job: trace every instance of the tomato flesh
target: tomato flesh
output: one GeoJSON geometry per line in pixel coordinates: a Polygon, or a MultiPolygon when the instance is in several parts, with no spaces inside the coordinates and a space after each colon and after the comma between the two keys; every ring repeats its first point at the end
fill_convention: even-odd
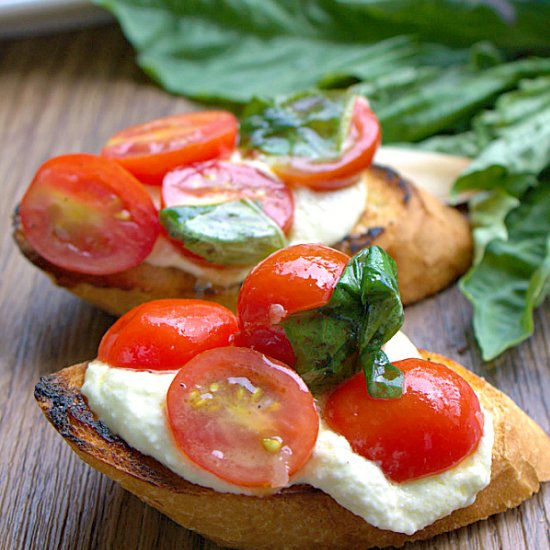
{"type": "Polygon", "coordinates": [[[290,477],[303,466],[310,456],[317,438],[319,421],[313,398],[304,382],[291,370],[282,364],[250,349],[233,347],[225,347],[203,352],[192,359],[178,372],[167,393],[167,410],[170,427],[178,448],[196,464],[225,481],[241,486],[278,488],[286,485],[290,477]]]}
{"type": "Polygon", "coordinates": [[[236,317],[230,310],[216,303],[190,299],[166,299],[149,302],[136,307],[121,317],[107,332],[102,338],[98,352],[98,359],[113,366],[134,369],[157,370],[171,370],[178,369],[199,353],[212,348],[229,345],[238,328],[236,317]]]}
{"type": "Polygon", "coordinates": [[[110,138],[100,153],[104,156],[114,159],[131,172],[142,182],[150,184],[160,185],[165,174],[169,171],[181,165],[229,156],[236,146],[238,122],[234,115],[225,111],[207,111],[203,112],[190,113],[158,119],[144,124],[131,127],[119,132],[110,138]]]}
{"type": "Polygon", "coordinates": [[[390,400],[373,399],[368,395],[364,375],[360,373],[341,385],[328,397],[323,414],[331,428],[346,437],[355,452],[377,463],[389,478],[397,482],[409,481],[444,471],[456,465],[476,449],[483,432],[483,417],[478,399],[470,385],[452,370],[442,365],[418,359],[407,359],[394,364],[404,372],[404,391],[401,398],[390,400]]]}
{"type": "Polygon", "coordinates": [[[181,168],[168,173],[164,179],[162,187],[162,203],[164,207],[169,207],[181,205],[197,205],[214,204],[247,198],[258,202],[265,213],[275,221],[286,234],[292,226],[294,211],[294,203],[292,191],[282,182],[267,175],[251,165],[233,163],[225,161],[212,161],[181,168]]]}
{"type": "Polygon", "coordinates": [[[319,191],[334,190],[349,186],[355,182],[359,173],[370,165],[381,139],[381,130],[378,120],[371,110],[365,98],[358,97],[354,103],[351,123],[345,152],[337,159],[330,161],[314,161],[306,158],[292,157],[274,162],[273,169],[278,176],[290,185],[305,186],[319,191]]]}
{"type": "Polygon", "coordinates": [[[25,235],[32,247],[42,256],[55,265],[71,271],[95,275],[104,275],[124,271],[141,263],[151,251],[160,230],[157,212],[150,197],[142,185],[129,173],[113,161],[97,156],[85,154],[73,154],[53,158],[45,162],[36,174],[21,202],[19,210],[25,235]]]}
{"type": "Polygon", "coordinates": [[[290,314],[300,311],[317,308],[327,303],[349,260],[346,254],[320,244],[301,244],[288,247],[276,252],[255,267],[246,278],[241,288],[238,300],[238,313],[240,332],[237,338],[238,344],[256,349],[289,365],[294,365],[295,360],[291,345],[279,323],[290,314]]]}

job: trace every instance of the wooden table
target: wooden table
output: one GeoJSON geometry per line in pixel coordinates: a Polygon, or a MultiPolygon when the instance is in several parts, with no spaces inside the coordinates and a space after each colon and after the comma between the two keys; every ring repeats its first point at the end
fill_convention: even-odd
{"type": "MultiPolygon", "coordinates": [[[[178,526],[79,461],[41,415],[33,399],[33,388],[40,376],[95,356],[100,337],[114,319],[52,286],[47,279],[20,256],[10,236],[10,215],[39,165],[49,157],[68,152],[96,152],[112,133],[133,123],[197,107],[184,99],[171,97],[150,83],[134,64],[133,52],[115,26],[57,36],[0,43],[0,168],[2,221],[0,299],[0,549],[114,548],[135,549],[171,548],[212,550],[218,547],[178,526]]],[[[492,364],[482,364],[470,329],[470,306],[454,287],[429,300],[408,309],[406,328],[418,345],[454,357],[507,393],[550,433],[550,412],[547,394],[550,387],[550,308],[547,304],[536,313],[536,334],[526,343],[492,364]]],[[[411,548],[549,549],[550,487],[546,486],[541,493],[517,509],[411,548]]]]}

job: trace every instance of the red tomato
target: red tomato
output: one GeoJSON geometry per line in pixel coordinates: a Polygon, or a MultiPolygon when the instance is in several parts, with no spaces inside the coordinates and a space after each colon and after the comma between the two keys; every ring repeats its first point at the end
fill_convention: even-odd
{"type": "Polygon", "coordinates": [[[189,299],[167,299],[148,302],[134,308],[119,319],[102,338],[98,352],[98,359],[113,366],[135,369],[158,370],[173,370],[179,368],[200,352],[216,347],[229,345],[237,329],[237,321],[235,316],[230,310],[216,303],[189,299]]]}
{"type": "Polygon", "coordinates": [[[20,204],[19,210],[25,235],[30,244],[40,255],[59,267],[76,272],[97,275],[111,274],[129,269],[141,263],[150,253],[160,230],[157,212],[149,195],[139,181],[115,162],[101,157],[85,154],[73,154],[53,158],[45,162],[36,174],[20,204]]]}
{"type": "Polygon", "coordinates": [[[313,398],[307,387],[298,375],[284,365],[250,349],[227,347],[213,349],[200,354],[186,364],[177,374],[168,391],[167,398],[168,419],[178,448],[195,463],[223,480],[240,486],[277,488],[286,485],[290,476],[302,467],[310,456],[317,438],[319,421],[313,398]]]}
{"type": "Polygon", "coordinates": [[[160,185],[165,174],[178,166],[230,155],[236,145],[238,126],[237,119],[231,113],[223,111],[207,111],[203,112],[190,113],[158,119],[144,124],[128,128],[111,137],[101,152],[103,156],[116,160],[144,183],[160,185]]]}
{"type": "Polygon", "coordinates": [[[394,363],[405,373],[403,394],[401,398],[390,400],[373,399],[368,395],[364,375],[360,373],[338,387],[329,397],[324,412],[326,420],[333,429],[347,438],[355,452],[379,464],[386,475],[394,481],[403,482],[442,472],[456,465],[475,450],[483,433],[483,417],[477,397],[468,383],[452,370],[442,365],[418,359],[408,359],[394,363]]]}
{"type": "Polygon", "coordinates": [[[240,345],[251,347],[293,366],[295,361],[291,345],[279,323],[290,314],[299,311],[317,308],[327,303],[349,260],[346,254],[320,244],[300,244],[283,249],[272,254],[253,269],[243,283],[238,300],[238,314],[240,330],[237,340],[240,345]]]}
{"type": "Polygon", "coordinates": [[[359,173],[370,165],[381,139],[381,130],[378,120],[371,110],[365,98],[359,97],[355,100],[346,151],[338,158],[331,161],[315,161],[305,158],[291,157],[283,161],[278,161],[273,164],[273,169],[282,180],[291,185],[305,186],[319,191],[332,190],[349,186],[356,181],[356,177],[359,173]]]}
{"type": "Polygon", "coordinates": [[[213,204],[246,198],[257,201],[265,212],[269,216],[287,233],[292,225],[294,210],[293,192],[282,182],[271,177],[250,165],[219,161],[212,161],[174,170],[167,174],[163,181],[162,192],[162,200],[163,206],[194,205],[213,204]]]}

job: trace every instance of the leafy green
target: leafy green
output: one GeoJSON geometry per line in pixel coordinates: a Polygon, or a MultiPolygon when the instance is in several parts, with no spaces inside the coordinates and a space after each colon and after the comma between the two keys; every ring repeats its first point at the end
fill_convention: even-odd
{"type": "Polygon", "coordinates": [[[470,270],[460,283],[462,291],[474,307],[474,329],[485,360],[491,359],[530,336],[533,330],[533,310],[544,298],[550,286],[550,180],[539,184],[526,193],[520,206],[510,212],[505,220],[507,238],[495,238],[488,244],[482,260],[470,270]]]}
{"type": "Polygon", "coordinates": [[[282,324],[296,356],[296,369],[310,387],[317,389],[337,384],[361,369],[365,372],[368,390],[371,396],[379,398],[397,398],[402,394],[403,374],[389,362],[381,348],[402,326],[404,316],[397,283],[397,274],[394,261],[380,247],[374,246],[360,252],[351,259],[338,282],[328,303],[320,308],[295,313],[286,318],[282,324]]]}
{"type": "Polygon", "coordinates": [[[390,71],[396,71],[422,55],[425,49],[408,37],[389,38],[375,43],[382,35],[373,28],[364,27],[361,36],[368,28],[368,38],[350,41],[347,31],[350,23],[343,10],[334,0],[317,0],[306,3],[289,0],[264,0],[252,3],[248,0],[200,0],[180,2],[165,0],[95,0],[98,4],[110,10],[118,19],[125,34],[138,52],[138,62],[144,71],[169,91],[205,101],[243,103],[255,96],[284,94],[320,86],[341,86],[365,78],[373,79],[390,71]]]}
{"type": "Polygon", "coordinates": [[[440,136],[424,141],[420,147],[452,152],[452,146],[458,146],[475,158],[455,183],[455,191],[476,190],[485,191],[470,201],[470,210],[474,231],[474,267],[461,280],[461,289],[474,306],[474,330],[485,359],[491,359],[506,349],[527,338],[533,331],[532,310],[548,291],[547,273],[549,260],[546,248],[550,233],[549,223],[550,205],[533,205],[534,198],[549,202],[548,183],[538,185],[538,176],[550,163],[550,77],[542,76],[538,78],[520,81],[518,89],[500,96],[493,110],[481,112],[471,121],[471,130],[450,136],[440,136]]]}
{"type": "Polygon", "coordinates": [[[280,156],[295,156],[313,159],[325,159],[339,156],[348,131],[353,104],[351,95],[340,92],[304,92],[287,96],[279,96],[275,98],[256,98],[248,104],[242,115],[240,128],[241,146],[245,148],[258,149],[269,155],[280,156]]]}
{"type": "Polygon", "coordinates": [[[520,202],[516,197],[512,196],[499,188],[490,192],[481,194],[474,197],[470,200],[471,216],[475,245],[475,251],[474,264],[480,263],[488,243],[495,239],[507,240],[508,236],[507,228],[504,223],[505,218],[511,210],[519,206],[520,202]]]}
{"type": "Polygon", "coordinates": [[[422,141],[414,145],[415,148],[424,150],[433,151],[472,158],[478,155],[481,149],[477,136],[473,130],[451,135],[437,135],[422,141]]]}
{"type": "Polygon", "coordinates": [[[182,242],[187,249],[210,262],[220,265],[235,266],[254,265],[276,250],[286,246],[286,239],[277,224],[267,216],[257,204],[247,198],[218,204],[195,206],[177,206],[163,209],[160,213],[160,221],[172,237],[182,242]]]}
{"type": "Polygon", "coordinates": [[[357,80],[373,81],[382,76],[398,72],[403,68],[423,65],[444,66],[457,63],[464,55],[430,43],[435,42],[455,47],[466,47],[481,40],[488,40],[511,51],[548,51],[548,22],[550,18],[550,4],[531,1],[511,0],[500,5],[486,0],[423,2],[411,0],[310,0],[304,3],[293,0],[263,0],[259,3],[248,0],[95,0],[95,3],[108,9],[117,17],[125,34],[136,49],[140,66],[169,91],[202,100],[244,102],[256,95],[271,95],[294,92],[317,86],[323,87],[348,85],[357,80]]]}
{"type": "Polygon", "coordinates": [[[521,82],[518,90],[502,96],[497,103],[495,110],[483,113],[474,120],[474,128],[481,140],[485,140],[488,144],[455,183],[455,191],[474,190],[488,190],[496,188],[502,189],[515,196],[519,196],[535,183],[536,177],[550,162],[550,77],[542,77],[521,82]]]}
{"type": "Polygon", "coordinates": [[[382,126],[384,143],[418,141],[442,131],[460,131],[481,108],[492,105],[498,95],[515,87],[520,80],[541,75],[550,75],[550,59],[542,58],[530,58],[501,64],[483,70],[469,65],[453,66],[448,69],[428,72],[421,70],[409,73],[409,79],[404,78],[399,85],[388,86],[387,81],[356,85],[352,90],[366,95],[382,126]]]}

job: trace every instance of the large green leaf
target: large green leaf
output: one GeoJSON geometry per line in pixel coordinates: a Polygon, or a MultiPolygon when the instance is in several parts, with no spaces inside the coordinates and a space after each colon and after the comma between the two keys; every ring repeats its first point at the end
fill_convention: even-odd
{"type": "Polygon", "coordinates": [[[94,0],[97,4],[107,8],[117,17],[126,35],[138,52],[138,61],[144,70],[170,91],[203,100],[245,102],[255,95],[288,93],[313,87],[348,84],[354,80],[373,81],[382,76],[398,73],[408,67],[423,65],[446,66],[457,61],[456,54],[441,46],[418,46],[415,41],[438,42],[454,46],[468,46],[479,40],[492,40],[498,45],[515,49],[548,49],[547,30],[550,17],[550,6],[533,2],[507,1],[504,11],[494,8],[491,2],[459,2],[452,0],[433,2],[413,0],[261,0],[94,0]]]}
{"type": "Polygon", "coordinates": [[[474,127],[480,138],[488,144],[455,183],[455,191],[501,189],[518,196],[536,182],[536,177],[550,162],[550,77],[541,77],[536,79],[521,82],[519,90],[506,94],[499,99],[494,110],[483,113],[474,120],[474,127]]]}
{"type": "Polygon", "coordinates": [[[527,192],[520,206],[510,212],[505,221],[507,239],[497,238],[489,242],[482,260],[461,280],[461,289],[474,307],[474,329],[485,360],[491,360],[507,349],[520,343],[533,333],[533,308],[541,302],[547,292],[550,281],[550,182],[544,182],[527,192]]]}
{"type": "Polygon", "coordinates": [[[462,65],[444,70],[432,71],[420,70],[410,71],[399,81],[385,79],[379,82],[356,85],[354,90],[367,96],[382,125],[383,131],[384,143],[417,141],[443,131],[457,131],[469,123],[470,119],[484,107],[491,106],[499,94],[511,90],[523,79],[546,75],[550,75],[550,59],[542,58],[529,58],[502,64],[481,70],[470,65],[462,65]]]}

